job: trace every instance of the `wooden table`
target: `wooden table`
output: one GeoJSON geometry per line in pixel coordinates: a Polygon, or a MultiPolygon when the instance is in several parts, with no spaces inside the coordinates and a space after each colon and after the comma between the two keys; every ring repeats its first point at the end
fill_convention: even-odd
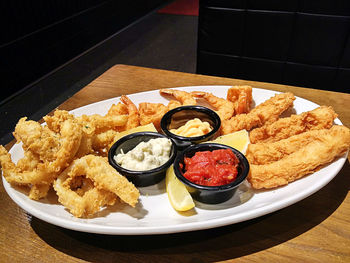
{"type": "MultiPolygon", "coordinates": [[[[0,189],[0,262],[7,262],[165,262],[218,262],[235,260],[237,262],[350,262],[350,182],[349,178],[350,170],[349,161],[347,161],[341,171],[327,186],[304,200],[274,213],[241,223],[208,230],[166,235],[146,236],[108,236],[77,232],[61,228],[42,221],[26,213],[11,200],[1,184],[0,189]]],[[[94,102],[126,94],[163,88],[198,85],[236,85],[247,84],[254,87],[282,91],[291,91],[296,95],[322,105],[332,105],[345,126],[350,127],[350,94],[332,92],[265,83],[182,73],[123,65],[116,65],[77,93],[58,108],[69,110],[94,102]]]]}

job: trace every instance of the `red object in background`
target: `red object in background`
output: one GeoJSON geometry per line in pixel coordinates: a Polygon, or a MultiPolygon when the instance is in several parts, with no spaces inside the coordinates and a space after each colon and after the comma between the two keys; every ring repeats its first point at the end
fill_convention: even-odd
{"type": "Polygon", "coordinates": [[[181,15],[187,15],[198,16],[199,8],[199,0],[178,0],[174,2],[159,10],[158,9],[158,13],[172,14],[181,15]]]}

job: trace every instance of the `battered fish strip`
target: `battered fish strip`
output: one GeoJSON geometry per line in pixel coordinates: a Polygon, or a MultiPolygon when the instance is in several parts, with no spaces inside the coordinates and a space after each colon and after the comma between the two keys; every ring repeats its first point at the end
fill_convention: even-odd
{"type": "Polygon", "coordinates": [[[222,129],[221,127],[222,134],[227,134],[244,129],[249,131],[256,127],[259,127],[263,125],[268,122],[276,121],[282,113],[292,106],[295,99],[294,95],[290,92],[278,94],[271,98],[260,104],[256,107],[246,114],[239,114],[234,116],[228,120],[224,120],[222,123],[222,129]]]}
{"type": "Polygon", "coordinates": [[[311,142],[304,147],[294,152],[275,162],[264,165],[250,165],[250,173],[248,177],[248,180],[253,188],[257,189],[278,187],[287,184],[316,171],[318,168],[331,162],[337,157],[345,153],[350,148],[350,130],[344,126],[334,126],[334,128],[323,134],[320,134],[318,140],[311,142]]]}
{"type": "Polygon", "coordinates": [[[253,144],[249,144],[246,152],[246,156],[250,164],[254,164],[259,165],[268,164],[279,160],[290,154],[294,153],[308,144],[314,141],[316,141],[328,134],[333,134],[333,136],[336,136],[340,129],[338,125],[336,125],[329,129],[313,130],[307,131],[276,142],[259,143],[253,144]]]}
{"type": "Polygon", "coordinates": [[[273,142],[278,141],[303,132],[310,130],[329,129],[333,124],[334,120],[337,116],[332,107],[328,106],[321,106],[311,111],[305,112],[297,115],[293,115],[289,117],[280,119],[275,122],[266,124],[264,126],[255,129],[250,132],[250,142],[254,144],[260,142],[273,142]]]}

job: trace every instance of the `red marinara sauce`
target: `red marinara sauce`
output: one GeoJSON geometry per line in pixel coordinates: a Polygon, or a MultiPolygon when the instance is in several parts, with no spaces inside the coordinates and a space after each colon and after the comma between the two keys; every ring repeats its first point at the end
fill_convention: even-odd
{"type": "Polygon", "coordinates": [[[236,179],[238,173],[237,168],[239,161],[235,154],[231,150],[227,149],[219,149],[219,150],[196,152],[193,157],[184,159],[185,170],[184,177],[194,183],[199,185],[210,186],[216,186],[228,184],[232,182],[236,179]]]}

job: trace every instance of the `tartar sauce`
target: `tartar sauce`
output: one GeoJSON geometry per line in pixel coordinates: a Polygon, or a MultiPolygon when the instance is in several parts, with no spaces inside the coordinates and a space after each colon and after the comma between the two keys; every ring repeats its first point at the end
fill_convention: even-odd
{"type": "Polygon", "coordinates": [[[182,126],[177,129],[171,129],[170,132],[174,133],[174,134],[186,137],[191,137],[204,135],[208,133],[212,130],[212,128],[209,123],[204,121],[204,122],[197,118],[194,118],[194,119],[187,121],[185,125],[182,126]]]}
{"type": "Polygon", "coordinates": [[[152,139],[147,142],[143,142],[139,143],[136,147],[126,153],[122,152],[114,156],[114,160],[121,166],[126,169],[137,171],[144,171],[156,168],[160,166],[169,160],[170,156],[171,148],[171,141],[166,138],[158,138],[156,139],[152,139]]]}

